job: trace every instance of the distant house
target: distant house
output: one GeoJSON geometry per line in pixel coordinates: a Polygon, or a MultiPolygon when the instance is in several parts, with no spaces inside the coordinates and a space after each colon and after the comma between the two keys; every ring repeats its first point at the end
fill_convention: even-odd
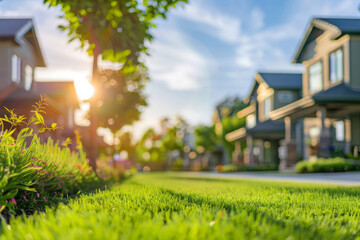
{"type": "MultiPolygon", "coordinates": [[[[212,122],[214,126],[216,134],[221,140],[225,134],[230,131],[235,127],[237,127],[242,123],[233,122],[233,118],[236,117],[237,112],[248,106],[244,102],[237,98],[227,98],[221,103],[216,106],[212,118],[212,122]],[[230,125],[228,121],[231,121],[230,125]]],[[[224,142],[219,142],[215,150],[211,154],[211,161],[215,166],[219,165],[232,163],[231,154],[229,154],[229,147],[225,146],[224,142]]]]}
{"type": "MultiPolygon", "coordinates": [[[[48,99],[49,106],[46,110],[46,120],[50,126],[51,122],[56,122],[60,125],[66,129],[60,133],[54,133],[55,138],[62,139],[73,134],[72,130],[74,126],[74,111],[79,104],[73,82],[34,82],[34,72],[37,67],[46,67],[32,19],[0,19],[0,106],[4,106],[15,110],[16,113],[28,115],[34,102],[39,100],[41,94],[48,99]]],[[[0,115],[3,116],[6,112],[3,107],[0,107],[0,115]]]]}
{"type": "Polygon", "coordinates": [[[350,154],[357,150],[360,145],[360,27],[360,19],[334,18],[314,18],[310,23],[292,62],[304,65],[305,69],[302,80],[302,95],[300,99],[285,106],[273,110],[269,115],[272,120],[285,119],[286,126],[285,130],[286,140],[284,146],[286,154],[282,160],[282,168],[292,167],[300,159],[309,159],[313,157],[329,157],[335,154],[350,154]]]}
{"type": "Polygon", "coordinates": [[[301,94],[301,87],[302,75],[297,73],[268,73],[260,72],[255,75],[253,87],[247,99],[250,105],[236,114],[240,118],[246,117],[246,126],[236,130],[226,135],[226,141],[235,141],[235,151],[233,157],[235,159],[241,159],[242,163],[246,165],[273,164],[278,164],[279,160],[278,153],[280,142],[285,136],[285,128],[283,120],[274,121],[270,119],[270,112],[286,105],[300,98],[301,94]]]}

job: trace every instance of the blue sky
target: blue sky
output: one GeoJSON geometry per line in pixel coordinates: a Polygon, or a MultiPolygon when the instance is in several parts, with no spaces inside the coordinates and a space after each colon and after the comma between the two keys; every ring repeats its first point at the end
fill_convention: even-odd
{"type": "MultiPolygon", "coordinates": [[[[193,0],[183,8],[174,9],[170,12],[167,20],[159,20],[157,29],[152,30],[155,38],[150,47],[150,57],[146,58],[146,64],[149,68],[151,80],[146,88],[149,104],[142,116],[142,120],[135,126],[138,132],[150,126],[156,126],[160,118],[166,116],[173,117],[177,115],[182,115],[193,125],[201,123],[210,124],[214,106],[226,96],[246,96],[251,86],[254,74],[257,70],[268,71],[302,71],[301,66],[295,66],[290,63],[307,25],[313,16],[335,16],[360,17],[358,9],[359,1],[351,0],[256,0],[193,0]]],[[[48,68],[36,70],[36,77],[43,80],[60,79],[85,81],[90,76],[91,59],[78,48],[78,43],[67,44],[67,35],[55,29],[60,20],[56,18],[61,12],[57,9],[48,9],[42,5],[42,0],[3,0],[0,4],[0,17],[33,17],[35,21],[48,68]]]]}

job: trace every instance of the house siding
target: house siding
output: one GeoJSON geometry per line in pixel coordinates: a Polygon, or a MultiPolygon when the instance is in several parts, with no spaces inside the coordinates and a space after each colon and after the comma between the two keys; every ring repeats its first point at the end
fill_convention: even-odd
{"type": "Polygon", "coordinates": [[[274,110],[289,104],[290,103],[295,101],[299,99],[300,97],[300,93],[297,89],[297,91],[291,90],[275,90],[274,95],[273,103],[274,103],[272,111],[273,110],[274,110]],[[292,100],[288,102],[283,102],[279,101],[279,95],[283,92],[291,92],[292,96],[292,100]]]}
{"type": "Polygon", "coordinates": [[[353,146],[358,145],[356,146],[360,146],[360,115],[354,115],[350,117],[351,123],[351,145],[353,146]]]}
{"type": "Polygon", "coordinates": [[[10,41],[6,41],[8,42],[0,42],[0,89],[3,89],[7,87],[11,82],[11,55],[10,57],[11,50],[10,50],[12,46],[10,41]]]}
{"type": "Polygon", "coordinates": [[[356,37],[352,36],[350,39],[350,49],[349,53],[350,61],[350,85],[353,87],[360,88],[360,53],[360,37],[356,37]]]}

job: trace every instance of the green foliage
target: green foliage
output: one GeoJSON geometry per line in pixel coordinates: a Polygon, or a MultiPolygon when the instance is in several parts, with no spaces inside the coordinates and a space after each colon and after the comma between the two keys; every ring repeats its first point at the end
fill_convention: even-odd
{"type": "Polygon", "coordinates": [[[175,124],[170,124],[167,118],[161,120],[160,125],[162,125],[162,130],[159,134],[153,129],[148,129],[144,134],[140,141],[136,145],[136,161],[142,163],[153,162],[160,163],[164,163],[170,157],[169,154],[173,151],[183,152],[184,144],[184,132],[186,132],[187,124],[181,117],[177,117],[175,124]]]}
{"type": "Polygon", "coordinates": [[[144,174],[135,176],[121,185],[108,190],[87,195],[83,195],[56,209],[47,209],[45,213],[39,213],[27,218],[21,218],[11,219],[9,224],[2,224],[2,233],[1,238],[5,240],[22,239],[91,239],[95,240],[110,239],[216,239],[355,239],[360,237],[360,225],[359,218],[360,214],[359,199],[360,191],[359,187],[346,187],[279,182],[202,178],[190,177],[183,174],[144,174]]]}
{"type": "Polygon", "coordinates": [[[116,70],[101,70],[98,75],[100,80],[97,88],[98,94],[99,104],[97,105],[98,109],[96,110],[99,123],[101,127],[109,128],[114,133],[119,130],[125,125],[131,124],[135,121],[139,119],[142,108],[147,105],[143,91],[145,84],[148,79],[146,69],[138,66],[137,70],[131,73],[126,73],[124,69],[116,70]]]}
{"type": "Polygon", "coordinates": [[[240,128],[245,127],[246,123],[246,119],[245,117],[241,118],[238,118],[235,113],[235,115],[231,116],[224,117],[222,120],[222,129],[223,127],[222,136],[224,146],[228,153],[230,157],[230,159],[232,158],[232,154],[235,149],[235,145],[234,142],[228,142],[225,138],[226,134],[227,134],[236,130],[240,128]]]}
{"type": "Polygon", "coordinates": [[[215,127],[213,126],[207,126],[201,125],[194,129],[195,141],[195,145],[198,147],[203,147],[206,151],[210,151],[211,152],[215,150],[217,145],[219,141],[219,139],[215,132],[215,127]]]}
{"type": "Polygon", "coordinates": [[[266,165],[252,166],[248,166],[241,164],[229,164],[222,166],[221,171],[222,172],[236,172],[255,171],[273,171],[278,170],[278,169],[277,165],[272,165],[270,164],[266,165]]]}
{"type": "Polygon", "coordinates": [[[180,171],[182,170],[183,160],[182,158],[178,158],[178,160],[177,158],[173,164],[172,168],[170,169],[173,171],[180,171]]]}
{"type": "Polygon", "coordinates": [[[96,171],[98,177],[110,183],[120,182],[121,181],[131,176],[136,173],[136,169],[132,167],[130,169],[126,170],[122,165],[118,164],[111,158],[107,156],[102,156],[97,162],[97,167],[96,171]]]}
{"type": "Polygon", "coordinates": [[[33,133],[37,130],[38,134],[48,131],[54,131],[60,127],[56,123],[52,123],[50,127],[46,126],[43,114],[45,114],[46,99],[41,97],[40,101],[36,103],[31,111],[31,115],[27,120],[25,116],[18,115],[12,110],[7,109],[9,114],[0,119],[0,123],[3,131],[0,135],[0,207],[2,211],[6,206],[9,213],[20,213],[20,210],[30,213],[49,204],[50,199],[58,199],[67,194],[75,194],[80,190],[86,190],[90,188],[92,184],[99,181],[95,174],[88,165],[86,161],[86,156],[79,144],[77,153],[72,151],[67,147],[71,142],[70,138],[65,141],[62,148],[50,138],[45,143],[41,143],[38,135],[33,133]]]}
{"type": "Polygon", "coordinates": [[[69,42],[75,40],[79,40],[82,48],[86,50],[89,55],[94,55],[95,48],[97,48],[95,55],[102,53],[102,57],[107,60],[120,63],[131,62],[137,65],[140,54],[147,51],[145,44],[146,41],[151,41],[153,37],[149,30],[155,26],[154,21],[157,17],[166,18],[166,15],[170,8],[174,7],[181,2],[186,3],[188,0],[144,0],[142,1],[134,0],[43,0],[44,3],[50,7],[60,6],[64,14],[60,17],[65,20],[66,24],[58,27],[67,33],[70,39],[69,42]]]}
{"type": "Polygon", "coordinates": [[[356,162],[357,161],[346,160],[342,158],[333,158],[331,159],[319,159],[315,161],[301,161],[296,164],[296,171],[299,173],[325,172],[336,172],[351,171],[360,170],[360,163],[356,162]]]}
{"type": "Polygon", "coordinates": [[[232,154],[235,148],[235,142],[229,142],[225,139],[225,135],[240,128],[245,127],[246,123],[245,117],[241,118],[237,118],[237,112],[249,106],[242,100],[238,97],[228,97],[224,99],[224,100],[217,104],[216,108],[220,115],[218,120],[221,124],[221,131],[217,129],[216,133],[221,137],[223,145],[231,160],[232,154]]]}

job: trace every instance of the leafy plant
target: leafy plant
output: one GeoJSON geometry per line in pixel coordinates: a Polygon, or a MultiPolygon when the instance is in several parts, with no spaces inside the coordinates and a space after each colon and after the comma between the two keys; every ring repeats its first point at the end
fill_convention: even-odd
{"type": "Polygon", "coordinates": [[[319,159],[315,161],[301,161],[297,163],[295,167],[297,172],[300,173],[326,172],[336,172],[351,171],[360,170],[360,163],[359,163],[355,161],[348,160],[341,158],[331,158],[329,159],[319,159]]]}
{"type": "Polygon", "coordinates": [[[87,163],[85,154],[80,143],[80,139],[77,139],[78,149],[75,153],[67,147],[72,140],[68,139],[61,146],[50,138],[42,144],[38,135],[48,131],[53,131],[62,128],[53,122],[50,127],[46,125],[44,118],[46,104],[46,99],[41,96],[40,101],[36,102],[31,111],[29,118],[16,114],[14,110],[6,108],[8,113],[0,120],[2,131],[0,137],[0,212],[7,206],[9,212],[14,213],[18,210],[22,209],[28,212],[41,208],[47,204],[49,198],[55,198],[63,196],[65,194],[73,194],[81,190],[86,190],[92,184],[98,181],[98,179],[87,163]]]}

